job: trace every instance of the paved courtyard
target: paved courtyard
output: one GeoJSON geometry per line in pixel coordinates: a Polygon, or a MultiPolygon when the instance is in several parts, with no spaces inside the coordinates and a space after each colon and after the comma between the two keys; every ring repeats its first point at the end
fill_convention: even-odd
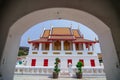
{"type": "Polygon", "coordinates": [[[97,78],[98,77],[94,78],[84,78],[80,79],[72,78],[64,78],[52,79],[51,77],[42,75],[14,75],[14,80],[106,80],[106,78],[105,77],[97,78]]]}

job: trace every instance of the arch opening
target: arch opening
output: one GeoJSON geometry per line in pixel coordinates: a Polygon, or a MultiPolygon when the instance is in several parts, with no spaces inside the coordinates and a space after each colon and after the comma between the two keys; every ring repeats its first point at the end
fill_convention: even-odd
{"type": "MultiPolygon", "coordinates": [[[[85,38],[87,40],[96,41],[98,40],[98,36],[91,30],[87,27],[86,26],[74,21],[59,19],[61,20],[50,20],[43,22],[37,24],[33,26],[22,35],[22,37],[19,50],[19,55],[17,59],[16,69],[15,70],[15,74],[21,74],[25,75],[26,73],[28,74],[32,73],[30,71],[36,72],[31,74],[44,74],[45,76],[49,76],[52,74],[47,68],[48,68],[52,71],[52,69],[54,66],[53,58],[59,57],[60,56],[64,56],[59,58],[61,59],[61,61],[60,65],[62,65],[61,72],[62,75],[63,73],[65,68],[67,69],[68,67],[66,68],[67,60],[68,56],[71,57],[71,60],[69,60],[74,62],[73,64],[72,62],[72,67],[75,67],[75,65],[78,61],[82,61],[84,64],[83,71],[85,77],[89,77],[87,76],[86,76],[86,72],[84,70],[88,68],[87,67],[88,65],[93,73],[93,68],[91,65],[91,58],[94,62],[95,60],[94,69],[97,71],[99,67],[99,71],[103,71],[104,67],[102,61],[100,63],[98,57],[98,53],[101,54],[99,43],[86,42],[88,43],[88,46],[86,46],[85,38]],[[60,30],[55,33],[60,34],[57,36],[61,37],[61,39],[57,40],[52,40],[52,44],[51,42],[50,44],[48,39],[47,42],[41,43],[40,41],[44,36],[44,38],[48,36],[49,36],[50,39],[51,35],[53,35],[48,33],[52,33],[55,31],[51,31],[54,29],[58,29],[60,30]],[[83,39],[84,42],[79,41],[79,42],[75,43],[72,41],[64,40],[60,40],[62,39],[61,34],[63,30],[64,36],[68,37],[70,36],[66,36],[66,31],[65,33],[63,29],[67,29],[75,38],[76,39],[83,39]],[[41,72],[45,70],[41,68],[44,67],[48,70],[45,72],[47,73],[43,73],[41,72]],[[33,70],[32,66],[39,67],[39,69],[35,68],[33,70]],[[30,67],[28,69],[24,69],[28,66],[30,67]],[[36,39],[38,42],[39,43],[34,42],[36,39]],[[66,62],[66,63],[63,64],[63,61],[66,62]],[[28,53],[27,57],[26,54],[26,53],[28,53]],[[63,45],[61,42],[63,41],[63,45]],[[50,46],[51,44],[52,46],[52,47],[50,46]],[[65,55],[67,57],[64,57],[65,55]],[[88,55],[89,57],[89,58],[87,57],[88,55]],[[48,66],[46,68],[45,66],[48,66]],[[62,50],[63,47],[63,52],[62,50]],[[38,57],[33,57],[36,56],[38,57]],[[76,46],[73,46],[74,45],[76,46]],[[24,52],[21,52],[22,51],[24,52]],[[78,57],[75,57],[76,56],[78,57]],[[83,56],[85,57],[82,57],[83,56]],[[34,59],[36,60],[33,60],[34,59]],[[46,75],[47,74],[49,75],[46,75]]],[[[76,70],[72,69],[72,75],[75,74],[76,70]]],[[[105,77],[105,72],[101,73],[101,76],[103,76],[104,79],[105,77]]],[[[96,77],[100,77],[99,75],[96,75],[96,77]]],[[[89,75],[92,76],[92,73],[89,75]]],[[[17,76],[13,77],[16,78],[16,77],[17,76]]],[[[67,74],[66,76],[68,76],[67,74]]],[[[55,34],[54,35],[55,37],[55,34]]]]}

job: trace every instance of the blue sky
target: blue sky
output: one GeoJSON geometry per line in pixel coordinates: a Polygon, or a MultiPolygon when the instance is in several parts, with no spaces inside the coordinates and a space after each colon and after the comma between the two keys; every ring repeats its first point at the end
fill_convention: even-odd
{"type": "MultiPolygon", "coordinates": [[[[44,28],[46,29],[50,29],[52,27],[50,26],[57,27],[68,27],[72,26],[72,29],[80,29],[80,31],[84,36],[85,39],[94,40],[96,39],[94,38],[98,39],[98,36],[95,34],[97,33],[95,33],[90,29],[84,25],[80,23],[74,21],[66,20],[47,20],[49,21],[42,22],[37,24],[33,26],[31,26],[31,28],[26,31],[22,36],[21,39],[20,46],[25,46],[29,47],[29,44],[27,42],[29,37],[31,41],[32,40],[39,39],[39,38],[43,32],[44,28]]],[[[97,42],[96,47],[96,51],[97,53],[101,53],[100,46],[97,42]]]]}

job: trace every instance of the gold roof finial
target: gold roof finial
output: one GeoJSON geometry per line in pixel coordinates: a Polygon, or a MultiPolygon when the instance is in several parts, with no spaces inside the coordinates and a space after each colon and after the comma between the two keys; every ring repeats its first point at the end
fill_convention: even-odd
{"type": "Polygon", "coordinates": [[[28,37],[28,41],[30,41],[30,37],[28,37]]]}
{"type": "Polygon", "coordinates": [[[78,28],[80,31],[80,27],[78,23],[78,28]]]}
{"type": "Polygon", "coordinates": [[[95,41],[97,41],[96,37],[95,36],[95,41]]]}
{"type": "Polygon", "coordinates": [[[84,38],[84,34],[82,34],[81,37],[84,38]]]}
{"type": "Polygon", "coordinates": [[[99,43],[99,41],[95,36],[95,41],[99,43]]]}
{"type": "Polygon", "coordinates": [[[53,28],[53,26],[54,25],[50,24],[50,27],[53,28]]]}
{"type": "Polygon", "coordinates": [[[71,22],[70,27],[72,30],[72,24],[71,22]]]}

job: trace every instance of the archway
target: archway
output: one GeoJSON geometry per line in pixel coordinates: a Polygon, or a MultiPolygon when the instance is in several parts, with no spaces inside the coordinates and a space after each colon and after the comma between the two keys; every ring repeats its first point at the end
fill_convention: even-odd
{"type": "Polygon", "coordinates": [[[19,46],[20,39],[22,34],[28,29],[32,26],[40,22],[41,22],[52,19],[57,19],[59,18],[71,20],[82,23],[83,24],[87,26],[91,29],[98,35],[100,42],[102,50],[104,63],[105,69],[105,71],[107,79],[111,80],[115,79],[115,80],[119,78],[118,71],[116,67],[117,62],[118,62],[116,53],[110,30],[104,23],[95,17],[90,14],[89,14],[85,12],[73,9],[65,8],[49,8],[51,9],[39,10],[41,11],[36,11],[25,16],[20,19],[15,23],[13,24],[9,30],[9,31],[6,43],[3,54],[2,58],[2,62],[1,67],[3,78],[5,80],[11,80],[13,79],[14,71],[16,60],[18,50],[19,46]]]}

